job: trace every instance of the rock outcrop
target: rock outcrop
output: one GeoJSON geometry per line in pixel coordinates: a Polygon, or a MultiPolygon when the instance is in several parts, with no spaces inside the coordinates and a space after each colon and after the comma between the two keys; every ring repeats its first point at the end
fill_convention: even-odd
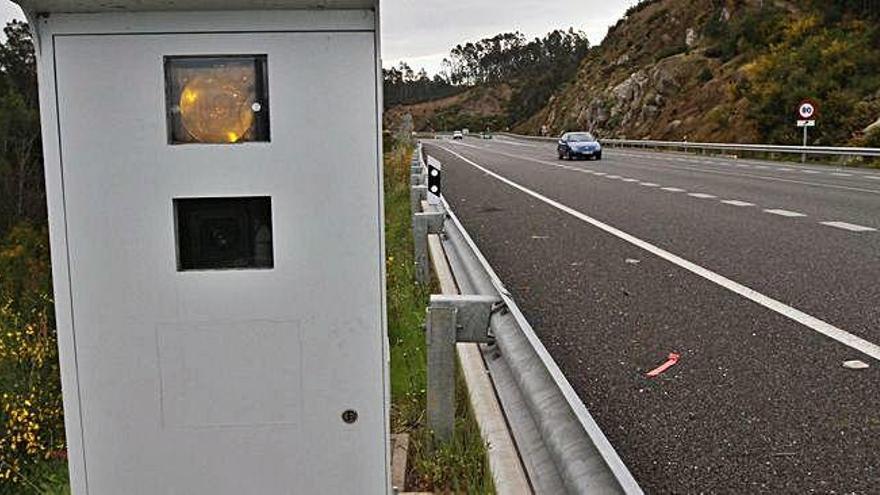
{"type": "Polygon", "coordinates": [[[533,132],[545,125],[554,133],[572,129],[589,129],[602,136],[631,138],[749,140],[756,138],[756,131],[745,120],[737,120],[737,109],[743,107],[726,89],[728,83],[736,79],[738,64],[725,64],[707,52],[704,32],[708,23],[727,23],[735,14],[734,10],[713,0],[646,2],[641,8],[612,27],[602,45],[592,51],[583,62],[576,81],[552,100],[544,110],[518,127],[518,131],[533,132]]]}

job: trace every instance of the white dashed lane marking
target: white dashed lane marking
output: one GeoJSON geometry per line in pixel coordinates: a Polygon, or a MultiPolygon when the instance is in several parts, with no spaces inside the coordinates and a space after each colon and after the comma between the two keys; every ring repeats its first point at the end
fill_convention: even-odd
{"type": "Polygon", "coordinates": [[[678,188],[672,187],[665,187],[660,189],[670,192],[686,192],[686,190],[678,188]]]}
{"type": "Polygon", "coordinates": [[[721,203],[734,206],[742,207],[751,206],[756,206],[754,205],[756,204],[743,201],[735,200],[722,200],[721,203]]]}
{"type": "Polygon", "coordinates": [[[870,227],[863,226],[844,222],[833,221],[831,222],[819,222],[823,225],[829,226],[854,232],[867,232],[876,231],[877,229],[870,227]]]}
{"type": "Polygon", "coordinates": [[[780,209],[765,209],[764,212],[785,217],[803,217],[808,216],[802,213],[796,212],[780,209]]]}
{"type": "Polygon", "coordinates": [[[654,183],[650,182],[640,182],[639,184],[645,187],[659,187],[659,184],[654,183]]]}
{"type": "Polygon", "coordinates": [[[710,194],[700,193],[689,193],[688,196],[689,196],[701,199],[712,199],[717,197],[715,196],[710,194]]]}
{"type": "Polygon", "coordinates": [[[625,182],[638,182],[638,180],[633,178],[623,178],[622,181],[625,182]]]}
{"type": "Polygon", "coordinates": [[[831,173],[830,175],[841,177],[852,177],[852,174],[844,173],[831,173]]]}

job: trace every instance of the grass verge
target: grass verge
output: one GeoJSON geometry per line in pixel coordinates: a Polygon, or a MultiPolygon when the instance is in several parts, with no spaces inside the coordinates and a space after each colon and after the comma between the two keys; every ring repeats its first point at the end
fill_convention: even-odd
{"type": "Polygon", "coordinates": [[[457,378],[456,421],[453,439],[445,445],[434,445],[426,425],[426,353],[423,326],[430,288],[414,283],[414,274],[409,192],[409,166],[413,150],[411,146],[398,144],[384,156],[384,169],[388,327],[391,350],[391,385],[392,393],[391,426],[393,433],[410,433],[410,446],[406,490],[481,494],[494,493],[486,453],[486,449],[467,399],[466,389],[460,374],[457,378]]]}

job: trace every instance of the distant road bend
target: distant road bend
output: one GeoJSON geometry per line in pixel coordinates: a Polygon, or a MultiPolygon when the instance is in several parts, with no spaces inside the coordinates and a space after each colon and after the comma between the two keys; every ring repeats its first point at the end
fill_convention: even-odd
{"type": "Polygon", "coordinates": [[[427,153],[443,162],[445,196],[523,310],[543,342],[647,493],[737,492],[742,493],[876,493],[880,481],[880,262],[880,172],[606,148],[602,161],[557,161],[554,144],[498,138],[490,140],[425,141],[427,153]],[[654,379],[645,373],[665,361],[670,353],[679,353],[679,362],[654,379]],[[851,369],[853,360],[870,365],[865,369],[851,369]]]}

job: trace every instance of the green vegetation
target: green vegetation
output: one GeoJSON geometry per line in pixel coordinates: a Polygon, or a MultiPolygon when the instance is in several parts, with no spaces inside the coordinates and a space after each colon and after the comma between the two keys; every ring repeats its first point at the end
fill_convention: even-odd
{"type": "Polygon", "coordinates": [[[412,148],[406,145],[399,145],[385,156],[385,211],[388,327],[391,350],[392,432],[410,434],[408,490],[484,494],[493,492],[485,448],[469,407],[464,385],[459,377],[457,400],[457,415],[454,437],[450,443],[443,445],[434,445],[426,425],[426,353],[423,326],[430,289],[414,283],[409,189],[409,166],[412,148]]]}
{"type": "Polygon", "coordinates": [[[659,61],[669,57],[681,54],[687,52],[688,49],[686,45],[683,44],[679,45],[671,45],[661,50],[657,53],[655,57],[655,61],[659,61]]]}
{"type": "Polygon", "coordinates": [[[504,33],[472,43],[457,46],[451,50],[450,57],[443,61],[451,84],[469,86],[505,83],[511,85],[513,92],[506,108],[508,125],[529,117],[543,107],[555,90],[574,76],[581,60],[589,48],[589,42],[584,33],[571,29],[552,31],[544,37],[529,41],[520,33],[504,33]]]}
{"type": "Polygon", "coordinates": [[[781,34],[780,27],[786,18],[785,11],[772,5],[768,5],[759,9],[746,9],[739,11],[729,19],[725,19],[723,8],[719,8],[712,12],[703,29],[703,33],[708,39],[710,44],[706,49],[706,56],[714,58],[718,58],[726,62],[737,56],[752,56],[766,49],[768,44],[777,42],[781,34]]]}
{"type": "Polygon", "coordinates": [[[434,114],[432,121],[432,126],[436,129],[443,130],[468,129],[476,132],[486,130],[495,130],[502,129],[507,125],[507,121],[503,116],[497,115],[485,115],[475,114],[463,111],[461,106],[453,106],[441,110],[434,114]]]}
{"type": "Polygon", "coordinates": [[[880,25],[850,16],[833,23],[817,13],[781,21],[774,27],[774,39],[768,40],[768,48],[744,68],[750,78],[740,87],[741,95],[750,102],[749,117],[756,122],[760,134],[768,142],[788,143],[797,142],[799,133],[792,123],[794,110],[801,99],[810,97],[819,103],[819,125],[812,133],[815,144],[840,145],[852,140],[855,134],[880,117],[880,93],[880,25]]]}
{"type": "Polygon", "coordinates": [[[66,482],[66,456],[59,367],[51,290],[51,273],[49,263],[48,236],[45,227],[37,228],[24,222],[12,229],[0,243],[0,424],[2,428],[0,439],[0,493],[43,493],[60,490],[66,482]]]}
{"type": "Polygon", "coordinates": [[[43,175],[34,50],[27,25],[14,20],[4,28],[6,40],[0,44],[0,238],[17,223],[27,221],[34,225],[43,225],[46,221],[45,196],[43,175]]]}
{"type": "Polygon", "coordinates": [[[874,2],[854,1],[809,1],[795,14],[779,6],[768,4],[760,8],[743,8],[734,11],[729,20],[725,20],[719,7],[710,17],[703,30],[710,43],[705,54],[727,62],[737,58],[745,76],[734,88],[734,96],[748,102],[747,117],[755,123],[761,141],[775,143],[797,143],[801,132],[792,125],[794,110],[803,98],[813,98],[820,105],[819,126],[812,131],[814,144],[841,145],[851,141],[858,132],[880,116],[880,102],[876,101],[880,87],[880,8],[872,7],[874,2]]]}
{"type": "Polygon", "coordinates": [[[66,450],[51,280],[39,122],[34,52],[27,25],[13,20],[4,30],[7,39],[0,45],[0,493],[64,493],[67,489],[66,450]]]}
{"type": "Polygon", "coordinates": [[[817,126],[809,131],[810,144],[836,146],[873,146],[880,141],[880,129],[867,127],[880,119],[880,3],[875,0],[805,0],[797,2],[738,0],[643,0],[629,9],[624,17],[612,27],[601,45],[587,52],[574,79],[560,86],[545,108],[514,126],[515,131],[536,133],[546,127],[551,133],[573,128],[587,128],[605,137],[652,138],[657,139],[800,144],[803,134],[795,125],[797,104],[806,97],[818,102],[817,126]]]}

